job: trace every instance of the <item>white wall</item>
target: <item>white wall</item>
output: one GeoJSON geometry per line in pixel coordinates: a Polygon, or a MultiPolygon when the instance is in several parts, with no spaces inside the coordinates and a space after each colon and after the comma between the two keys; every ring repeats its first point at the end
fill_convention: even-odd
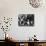
{"type": "MultiPolygon", "coordinates": [[[[45,11],[46,12],[46,6],[44,5],[42,7],[37,8],[36,9],[30,6],[29,1],[28,0],[0,0],[0,15],[1,17],[6,16],[7,17],[8,16],[8,17],[13,17],[13,22],[12,22],[12,25],[11,28],[9,32],[11,34],[13,35],[13,37],[16,37],[17,40],[27,40],[29,37],[32,37],[35,34],[37,35],[37,37],[39,40],[45,40],[45,35],[46,33],[45,33],[45,28],[44,27],[45,27],[45,16],[44,15],[46,15],[45,11]],[[35,15],[35,24],[34,27],[20,27],[18,26],[18,16],[19,14],[23,14],[24,13],[24,14],[34,14],[35,15]],[[45,33],[45,34],[44,34],[45,33]]],[[[2,36],[0,36],[0,39],[2,39],[2,36]]],[[[1,32],[3,32],[1,31],[0,34],[1,35],[1,32]]]]}

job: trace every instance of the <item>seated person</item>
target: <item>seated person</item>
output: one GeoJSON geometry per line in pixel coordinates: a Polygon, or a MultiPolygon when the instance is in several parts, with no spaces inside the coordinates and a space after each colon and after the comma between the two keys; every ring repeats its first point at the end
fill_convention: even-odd
{"type": "Polygon", "coordinates": [[[6,35],[6,39],[4,40],[14,42],[16,41],[16,36],[15,38],[12,34],[8,33],[6,35]]]}

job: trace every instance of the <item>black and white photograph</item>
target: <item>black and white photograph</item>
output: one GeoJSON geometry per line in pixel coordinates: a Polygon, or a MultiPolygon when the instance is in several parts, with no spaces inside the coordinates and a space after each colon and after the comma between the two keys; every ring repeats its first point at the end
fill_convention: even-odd
{"type": "Polygon", "coordinates": [[[20,14],[18,17],[18,25],[21,26],[34,26],[34,14],[20,14]]]}
{"type": "Polygon", "coordinates": [[[0,0],[0,46],[46,46],[46,0],[0,0]]]}

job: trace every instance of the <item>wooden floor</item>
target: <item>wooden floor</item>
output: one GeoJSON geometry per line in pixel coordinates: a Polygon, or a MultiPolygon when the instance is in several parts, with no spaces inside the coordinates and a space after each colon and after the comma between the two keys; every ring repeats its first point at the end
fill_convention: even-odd
{"type": "Polygon", "coordinates": [[[16,46],[12,44],[9,44],[4,40],[0,40],[0,46],[16,46]]]}
{"type": "Polygon", "coordinates": [[[0,46],[21,46],[23,43],[24,45],[23,46],[46,46],[46,40],[42,41],[19,41],[13,42],[4,40],[0,40],[0,46]]]}
{"type": "Polygon", "coordinates": [[[7,44],[4,42],[0,42],[0,46],[14,46],[16,45],[7,44]]]}

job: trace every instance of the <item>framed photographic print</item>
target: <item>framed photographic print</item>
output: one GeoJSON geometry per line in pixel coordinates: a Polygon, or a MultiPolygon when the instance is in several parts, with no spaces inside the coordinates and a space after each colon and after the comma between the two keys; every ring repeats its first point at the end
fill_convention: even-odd
{"type": "Polygon", "coordinates": [[[21,26],[34,26],[34,14],[19,14],[18,17],[18,25],[21,26]]]}

